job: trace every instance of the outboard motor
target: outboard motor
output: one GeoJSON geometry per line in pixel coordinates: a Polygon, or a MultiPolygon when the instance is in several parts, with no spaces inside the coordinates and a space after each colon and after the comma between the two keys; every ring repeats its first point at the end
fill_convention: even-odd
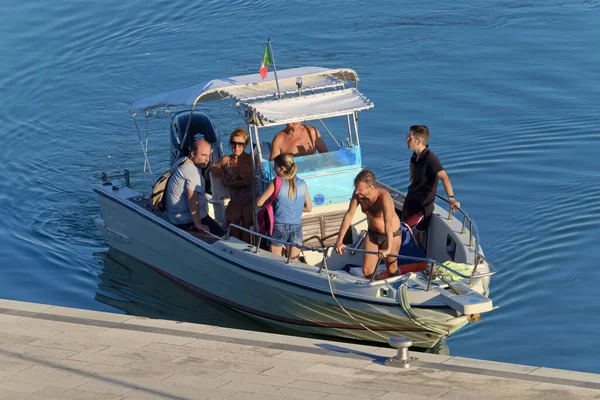
{"type": "MultiPolygon", "coordinates": [[[[223,156],[223,150],[221,140],[216,127],[210,120],[206,114],[198,111],[191,113],[188,111],[182,111],[173,115],[172,120],[170,141],[171,139],[170,153],[171,165],[175,163],[177,157],[181,158],[189,155],[192,143],[198,135],[202,135],[204,139],[210,143],[213,150],[210,157],[209,165],[218,161],[223,156]],[[188,132],[185,138],[185,142],[181,145],[191,115],[192,120],[188,132]]],[[[208,194],[212,193],[210,182],[206,182],[207,186],[206,190],[208,194]]]]}
{"type": "Polygon", "coordinates": [[[190,116],[190,111],[182,111],[173,115],[171,126],[171,152],[170,157],[172,165],[176,160],[178,151],[181,147],[181,151],[178,157],[183,157],[189,155],[192,143],[195,139],[196,135],[200,134],[207,141],[211,144],[213,151],[210,159],[210,163],[215,163],[222,157],[223,153],[222,144],[216,127],[210,120],[206,114],[198,111],[194,111],[191,116],[192,120],[183,146],[180,145],[183,139],[190,116]]]}

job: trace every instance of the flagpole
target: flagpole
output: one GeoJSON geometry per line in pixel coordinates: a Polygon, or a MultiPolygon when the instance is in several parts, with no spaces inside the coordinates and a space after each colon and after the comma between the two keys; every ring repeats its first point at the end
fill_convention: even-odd
{"type": "Polygon", "coordinates": [[[270,40],[270,38],[268,38],[268,44],[269,50],[273,64],[273,70],[276,84],[277,90],[277,95],[278,99],[282,99],[281,95],[277,77],[276,66],[272,48],[270,40]]]}

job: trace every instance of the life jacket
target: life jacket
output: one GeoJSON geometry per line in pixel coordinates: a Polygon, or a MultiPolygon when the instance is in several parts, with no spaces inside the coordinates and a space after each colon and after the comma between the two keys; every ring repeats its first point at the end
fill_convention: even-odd
{"type": "Polygon", "coordinates": [[[152,193],[150,199],[151,204],[154,211],[158,213],[162,213],[166,210],[165,197],[164,195],[167,188],[168,183],[169,179],[176,170],[186,162],[190,159],[186,157],[182,162],[176,164],[170,169],[164,173],[159,177],[155,183],[152,188],[152,193]]]}

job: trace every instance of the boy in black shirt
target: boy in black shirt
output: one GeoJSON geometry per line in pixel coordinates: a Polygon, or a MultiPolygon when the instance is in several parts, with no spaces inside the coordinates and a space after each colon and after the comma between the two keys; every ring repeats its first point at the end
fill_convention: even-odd
{"type": "Polygon", "coordinates": [[[460,203],[456,201],[450,180],[436,155],[429,149],[427,142],[430,136],[428,127],[424,125],[412,125],[409,130],[406,141],[409,150],[414,151],[410,161],[410,184],[403,206],[401,219],[410,226],[422,230],[426,228],[430,217],[433,212],[438,180],[440,179],[448,196],[451,210],[455,211],[460,207],[460,203]]]}

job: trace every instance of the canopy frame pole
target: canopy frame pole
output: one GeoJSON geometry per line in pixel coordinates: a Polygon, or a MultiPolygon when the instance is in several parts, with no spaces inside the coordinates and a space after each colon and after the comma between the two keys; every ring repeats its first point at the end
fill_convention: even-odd
{"type": "Polygon", "coordinates": [[[147,148],[145,148],[143,139],[142,139],[137,122],[135,118],[136,117],[132,115],[132,116],[139,140],[142,150],[144,157],[144,165],[148,164],[148,170],[150,174],[152,180],[154,183],[154,178],[150,164],[147,153],[147,148]]]}
{"type": "MultiPolygon", "coordinates": [[[[249,125],[248,127],[250,132],[251,128],[255,136],[257,153],[258,158],[259,162],[262,158],[262,150],[260,146],[259,138],[258,134],[258,130],[257,126],[253,124],[249,125]]],[[[255,162],[254,150],[251,154],[252,156],[252,161],[255,162]]],[[[252,135],[250,135],[251,144],[252,146],[252,135]]]]}
{"type": "MultiPolygon", "coordinates": [[[[359,137],[358,132],[358,112],[354,111],[353,114],[354,118],[354,122],[356,141],[356,145],[360,147],[359,137]]],[[[355,75],[355,79],[354,81],[355,87],[358,91],[358,76],[355,75]]]]}
{"type": "MultiPolygon", "coordinates": [[[[150,119],[146,118],[146,123],[145,142],[145,151],[147,154],[148,150],[149,132],[149,120],[150,119]]],[[[149,170],[150,169],[150,165],[149,164],[145,159],[144,164],[144,168],[143,170],[145,175],[146,171],[146,169],[147,165],[149,170]]]]}
{"type": "Polygon", "coordinates": [[[339,142],[338,142],[332,133],[327,127],[321,118],[319,121],[327,132],[338,147],[339,149],[341,146],[339,142]]]}
{"type": "Polygon", "coordinates": [[[192,105],[192,107],[190,111],[190,115],[187,124],[186,129],[178,149],[175,159],[178,160],[181,153],[181,150],[183,150],[183,146],[185,145],[187,136],[189,132],[189,128],[190,128],[194,110],[198,100],[198,98],[197,98],[192,105]]]}
{"type": "Polygon", "coordinates": [[[358,114],[355,110],[353,113],[353,117],[354,127],[356,139],[356,145],[360,147],[359,137],[358,132],[358,114]]]}
{"type": "MultiPolygon", "coordinates": [[[[252,186],[253,194],[253,226],[256,231],[258,230],[257,222],[256,218],[257,212],[256,200],[257,194],[257,184],[259,180],[259,174],[262,170],[262,153],[258,133],[258,128],[256,124],[248,124],[248,130],[253,130],[254,137],[256,141],[256,145],[258,161],[259,165],[257,169],[257,162],[255,156],[252,133],[249,135],[250,141],[250,146],[252,159],[252,163],[254,182],[252,186]]],[[[257,253],[260,242],[260,237],[257,244],[257,253]]],[[[251,236],[251,242],[254,236],[251,236]]]]}
{"type": "Polygon", "coordinates": [[[280,101],[282,98],[280,91],[278,80],[276,68],[276,65],[272,48],[270,38],[268,38],[268,40],[267,44],[269,48],[270,53],[273,64],[273,69],[274,75],[277,91],[277,97],[280,101]]]}
{"type": "Polygon", "coordinates": [[[346,117],[348,133],[349,146],[353,144],[352,131],[350,118],[350,114],[347,114],[346,117]]]}

